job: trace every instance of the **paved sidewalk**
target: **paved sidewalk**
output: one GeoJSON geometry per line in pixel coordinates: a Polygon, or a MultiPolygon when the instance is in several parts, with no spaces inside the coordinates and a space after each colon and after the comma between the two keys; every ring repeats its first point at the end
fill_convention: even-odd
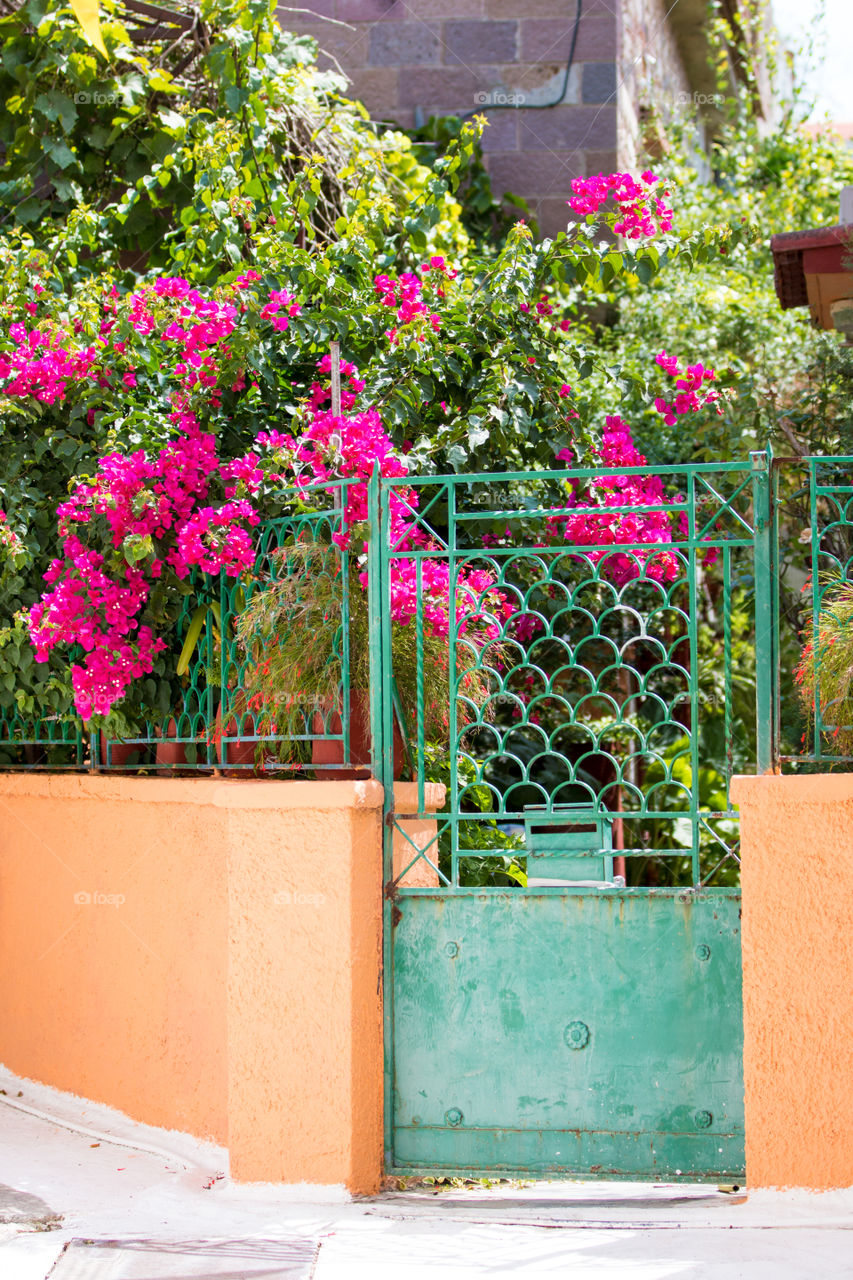
{"type": "Polygon", "coordinates": [[[227,1153],[182,1135],[137,1125],[115,1111],[18,1079],[0,1071],[0,1279],[5,1280],[215,1280],[433,1280],[474,1280],[483,1277],[590,1277],[594,1280],[662,1280],[698,1277],[726,1280],[817,1280],[824,1277],[853,1277],[853,1192],[719,1194],[715,1188],[602,1183],[539,1184],[435,1193],[422,1188],[352,1203],[342,1190],[233,1185],[225,1176],[227,1153]]]}

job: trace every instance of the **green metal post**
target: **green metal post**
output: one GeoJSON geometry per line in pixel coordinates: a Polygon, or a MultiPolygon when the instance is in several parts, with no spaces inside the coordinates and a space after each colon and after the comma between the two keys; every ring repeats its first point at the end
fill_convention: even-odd
{"type": "MultiPolygon", "coordinates": [[[[380,475],[377,463],[368,483],[368,521],[367,558],[368,625],[369,653],[371,752],[372,773],[378,779],[383,779],[383,749],[384,727],[383,705],[384,679],[382,645],[382,571],[380,493],[380,475]]],[[[345,627],[350,622],[345,617],[345,627]]]]}
{"type": "Polygon", "coordinates": [[[699,752],[700,718],[701,710],[699,700],[699,657],[697,627],[695,621],[699,616],[698,577],[699,565],[696,547],[697,524],[696,517],[696,477],[691,475],[689,489],[689,522],[690,544],[687,559],[689,615],[693,623],[688,629],[689,669],[688,678],[690,717],[690,729],[689,738],[692,782],[690,800],[692,836],[691,875],[693,885],[699,885],[701,877],[700,856],[700,830],[698,784],[700,763],[699,752]]]}
{"type": "Polygon", "coordinates": [[[756,771],[760,774],[772,772],[776,764],[774,745],[776,738],[775,728],[777,664],[776,660],[777,638],[774,632],[773,576],[775,569],[774,540],[774,516],[771,487],[771,454],[769,450],[750,453],[753,487],[754,529],[755,626],[756,680],[756,771]]]}
{"type": "Polygon", "coordinates": [[[371,754],[373,775],[384,785],[383,825],[383,884],[387,887],[383,899],[383,973],[385,1158],[386,1169],[393,1166],[394,1100],[393,985],[393,901],[387,890],[393,879],[393,752],[390,650],[390,608],[387,599],[386,582],[389,558],[384,545],[387,522],[382,519],[383,494],[378,462],[368,483],[367,581],[368,585],[371,754]]]}
{"type": "Polygon", "coordinates": [[[781,755],[781,685],[780,664],[781,604],[780,563],[778,510],[779,468],[770,454],[770,483],[769,487],[771,508],[771,543],[773,559],[772,594],[773,609],[772,620],[774,642],[773,739],[773,752],[774,768],[778,768],[781,755]]]}

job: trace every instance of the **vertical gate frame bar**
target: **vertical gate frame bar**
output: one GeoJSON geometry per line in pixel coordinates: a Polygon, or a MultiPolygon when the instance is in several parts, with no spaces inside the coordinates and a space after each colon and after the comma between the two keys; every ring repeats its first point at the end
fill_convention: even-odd
{"type": "Polygon", "coordinates": [[[774,594],[773,585],[774,559],[770,451],[751,451],[754,511],[755,646],[756,676],[756,771],[759,775],[773,772],[777,764],[774,753],[776,700],[776,639],[774,633],[774,594]]]}
{"type": "Polygon", "coordinates": [[[696,546],[697,519],[696,502],[696,474],[691,472],[689,490],[689,520],[690,542],[688,557],[689,625],[688,630],[689,652],[690,738],[691,776],[692,780],[690,802],[692,837],[691,871],[693,886],[699,885],[701,879],[700,860],[700,829],[698,796],[699,778],[699,729],[700,707],[698,680],[698,631],[697,620],[699,616],[698,597],[698,558],[696,546]]]}
{"type": "Polygon", "coordinates": [[[731,548],[727,545],[723,546],[723,583],[724,675],[724,733],[725,755],[726,808],[731,809],[730,789],[733,767],[732,708],[732,638],[731,615],[732,610],[731,589],[731,548]]]}
{"type": "Polygon", "coordinates": [[[413,767],[417,784],[417,811],[422,814],[425,807],[425,737],[424,718],[425,714],[424,625],[423,559],[419,558],[415,561],[416,571],[416,712],[417,718],[415,752],[413,767]]]}
{"type": "MultiPolygon", "coordinates": [[[[350,637],[351,608],[349,574],[349,551],[339,549],[338,555],[342,580],[341,651],[342,693],[341,719],[343,759],[348,762],[351,758],[351,660],[350,637]]],[[[342,531],[344,527],[343,511],[344,507],[343,490],[341,490],[341,505],[340,520],[337,531],[342,531]]]]}
{"type": "MultiPolygon", "coordinates": [[[[221,730],[218,735],[218,748],[216,766],[220,769],[227,768],[228,748],[225,741],[229,725],[231,708],[227,700],[227,687],[228,648],[227,635],[224,626],[221,630],[219,671],[220,705],[223,709],[222,716],[221,730]]],[[[219,573],[219,600],[220,616],[223,621],[228,617],[228,592],[225,571],[219,573]]],[[[213,652],[213,620],[209,608],[205,620],[206,653],[213,652]]],[[[240,736],[238,727],[236,736],[240,736]]]]}
{"type": "MultiPolygon", "coordinates": [[[[457,485],[452,481],[447,481],[449,584],[448,596],[449,626],[448,632],[449,718],[453,748],[450,754],[450,782],[451,810],[455,816],[459,812],[458,774],[459,737],[457,645],[458,608],[457,603],[457,485]]],[[[459,824],[457,816],[451,819],[451,884],[456,888],[459,884],[459,824]]]]}
{"type": "Polygon", "coordinates": [[[371,750],[372,773],[384,788],[381,835],[383,868],[382,937],[382,968],[384,1091],[384,1169],[393,1168],[394,1098],[393,986],[392,978],[393,902],[387,890],[393,879],[393,740],[391,729],[393,712],[390,658],[390,602],[387,598],[387,556],[384,541],[387,523],[383,518],[383,508],[387,503],[377,462],[368,483],[368,542],[367,557],[371,750]],[[386,727],[390,738],[386,744],[386,727]],[[391,760],[388,768],[389,748],[391,760]]]}
{"type": "Polygon", "coordinates": [[[781,621],[781,584],[778,510],[779,468],[770,453],[770,504],[772,564],[773,571],[771,577],[773,590],[772,609],[773,661],[773,732],[772,751],[773,768],[775,772],[781,772],[780,758],[781,754],[781,671],[780,667],[781,621]]]}

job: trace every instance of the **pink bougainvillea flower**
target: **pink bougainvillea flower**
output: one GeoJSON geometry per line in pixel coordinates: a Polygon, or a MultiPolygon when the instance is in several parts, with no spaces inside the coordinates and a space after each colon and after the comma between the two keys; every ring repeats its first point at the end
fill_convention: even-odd
{"type": "Polygon", "coordinates": [[[660,180],[651,171],[645,170],[639,182],[627,173],[598,174],[592,177],[574,179],[571,186],[576,195],[567,202],[573,211],[581,216],[595,215],[609,200],[614,203],[619,217],[613,224],[613,230],[629,239],[648,237],[671,230],[673,218],[672,210],[665,202],[669,195],[668,191],[662,188],[659,195],[652,194],[652,185],[660,180]]]}

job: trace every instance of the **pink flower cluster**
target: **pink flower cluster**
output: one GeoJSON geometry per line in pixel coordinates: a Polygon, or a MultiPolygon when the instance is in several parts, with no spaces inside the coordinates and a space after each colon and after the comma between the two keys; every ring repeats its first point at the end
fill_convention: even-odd
{"type": "MultiPolygon", "coordinates": [[[[390,597],[392,619],[401,625],[407,625],[418,619],[418,564],[420,564],[420,614],[426,631],[437,638],[447,638],[450,631],[451,598],[450,567],[446,556],[435,543],[423,540],[420,544],[423,549],[436,549],[436,558],[394,558],[391,562],[390,597]]],[[[495,588],[496,576],[487,569],[462,569],[457,574],[454,614],[458,637],[480,646],[500,637],[503,620],[512,612],[512,606],[504,594],[495,588]]],[[[360,574],[362,585],[367,586],[367,575],[360,574]]]]}
{"type": "MultiPolygon", "coordinates": [[[[136,333],[143,337],[154,335],[165,345],[174,361],[171,371],[184,392],[189,393],[196,389],[205,389],[209,394],[209,403],[216,408],[222,403],[218,385],[222,355],[229,354],[225,344],[232,335],[238,321],[238,309],[233,303],[205,297],[179,277],[162,277],[129,296],[129,321],[136,333]],[[155,313],[156,301],[167,300],[173,304],[170,321],[163,324],[164,317],[155,313]]],[[[124,353],[124,343],[113,342],[113,349],[124,353]]],[[[274,315],[278,304],[271,302],[260,314],[272,307],[274,315]]],[[[105,333],[104,342],[110,341],[105,333]]]]}
{"type": "MultiPolygon", "coordinates": [[[[573,509],[548,517],[549,537],[591,549],[585,553],[592,564],[601,564],[603,576],[620,585],[640,576],[662,582],[675,580],[683,570],[677,555],[660,549],[674,541],[673,514],[665,509],[673,500],[666,497],[661,478],[653,474],[627,475],[617,473],[601,477],[590,484],[588,499],[571,503],[573,509]],[[654,511],[625,512],[625,507],[659,507],[654,511]],[[631,546],[630,552],[614,553],[610,548],[619,545],[631,546]]],[[[630,429],[620,416],[608,416],[598,452],[599,460],[607,467],[644,467],[648,461],[634,446],[630,429]]]]}
{"type": "MultiPolygon", "coordinates": [[[[299,440],[273,432],[258,437],[260,443],[268,442],[285,451],[298,487],[305,489],[340,478],[357,482],[348,484],[341,531],[331,535],[339,548],[364,553],[367,545],[353,546],[353,529],[368,519],[368,481],[377,465],[382,477],[403,478],[409,468],[384,430],[378,412],[372,408],[359,414],[335,416],[330,410],[316,409],[309,425],[299,440]]],[[[436,549],[436,558],[421,557],[421,617],[428,633],[447,638],[450,626],[450,571],[446,557],[417,524],[417,490],[403,484],[389,489],[389,537],[391,548],[399,552],[436,549]]],[[[500,616],[507,604],[502,594],[493,590],[495,576],[479,569],[458,574],[455,611],[461,634],[482,643],[499,635],[494,616],[500,616]]],[[[390,561],[390,609],[393,622],[406,626],[418,617],[417,561],[400,555],[390,561]]],[[[348,393],[353,401],[361,385],[356,367],[342,362],[342,371],[349,381],[350,393],[342,391],[342,407],[348,393]]],[[[327,403],[328,390],[315,383],[312,405],[327,403]]],[[[319,364],[320,372],[329,372],[330,360],[326,356],[319,364]]],[[[366,591],[367,571],[363,569],[358,578],[366,591]]]]}
{"type": "Polygon", "coordinates": [[[717,414],[722,414],[719,394],[715,389],[707,390],[703,396],[699,394],[706,383],[713,382],[716,377],[716,372],[700,363],[687,366],[685,370],[681,371],[676,357],[668,356],[664,350],[655,357],[656,362],[667,374],[676,379],[676,395],[671,402],[662,397],[655,398],[655,409],[663,415],[666,425],[674,425],[678,415],[698,411],[709,404],[716,404],[717,414]]]}
{"type": "MultiPolygon", "coordinates": [[[[13,350],[0,353],[0,383],[6,396],[31,397],[50,405],[64,400],[71,385],[84,382],[96,387],[109,387],[115,375],[116,356],[126,362],[120,379],[127,390],[137,386],[137,370],[131,362],[131,347],[115,333],[123,315],[137,337],[154,342],[160,349],[159,366],[176,382],[179,394],[203,393],[207,404],[216,409],[222,404],[222,373],[231,353],[229,342],[248,304],[242,295],[261,278],[251,269],[235,281],[227,297],[206,297],[181,277],[161,277],[131,293],[123,303],[114,287],[103,296],[103,314],[96,343],[80,346],[81,321],[74,322],[71,333],[46,320],[29,331],[21,322],[10,325],[8,334],[13,350]]],[[[260,318],[279,331],[285,330],[302,309],[286,289],[271,290],[260,309],[260,318]]],[[[245,389],[245,376],[241,372],[228,383],[233,391],[245,389]]],[[[31,302],[26,309],[32,312],[37,306],[31,302]]]]}
{"type": "MultiPolygon", "coordinates": [[[[363,390],[365,383],[359,378],[356,366],[342,359],[340,363],[341,385],[341,408],[344,413],[355,404],[358,394],[363,390]]],[[[315,381],[310,385],[309,411],[313,413],[331,400],[331,383],[322,383],[315,381]]],[[[324,356],[318,363],[318,369],[321,374],[330,374],[332,366],[331,356],[324,356]]]]}
{"type": "Polygon", "coordinates": [[[576,194],[567,202],[573,211],[581,216],[596,214],[611,198],[616,204],[619,216],[613,227],[614,232],[630,239],[638,239],[643,236],[651,237],[660,232],[667,232],[672,228],[673,211],[664,201],[670,196],[666,188],[661,188],[659,196],[652,194],[652,186],[660,180],[650,171],[646,169],[638,182],[628,173],[601,174],[588,178],[576,178],[571,185],[576,194]]]}
{"type": "Polygon", "coordinates": [[[143,571],[128,567],[122,584],[104,569],[104,556],[85,547],[78,537],[68,536],[64,542],[65,561],[55,561],[45,577],[54,586],[30,612],[30,630],[38,661],[46,661],[51,649],[59,642],[84,648],[84,662],[71,665],[76,708],[84,719],[108,712],[113,704],[122,698],[132,680],[151,672],[156,654],[165,647],[163,639],[155,639],[151,628],[139,622],[139,613],[147,599],[149,587],[143,571]]]}
{"type": "Polygon", "coordinates": [[[32,397],[44,404],[51,404],[64,399],[69,384],[82,381],[89,377],[98,359],[98,349],[91,346],[71,353],[66,347],[67,335],[61,330],[50,331],[47,327],[36,328],[28,332],[24,324],[16,323],[9,327],[9,336],[18,348],[11,353],[0,353],[0,382],[10,378],[3,390],[5,395],[13,397],[32,397]]]}
{"type": "Polygon", "coordinates": [[[235,577],[253,564],[254,553],[249,529],[260,517],[247,499],[203,506],[220,466],[213,440],[185,413],[182,434],[151,459],[142,449],[127,455],[115,453],[103,457],[93,483],[78,483],[68,500],[57,511],[64,558],[55,560],[45,576],[51,588],[30,611],[30,632],[38,658],[44,661],[56,645],[81,646],[84,660],[71,666],[76,707],[83,718],[105,713],[124,696],[133,680],[152,671],[155,655],[166,646],[143,619],[153,583],[168,569],[185,581],[196,567],[206,572],[223,571],[235,577]],[[98,518],[106,524],[115,554],[108,560],[102,551],[92,549],[84,539],[99,540],[98,518]]]}
{"type": "MultiPolygon", "coordinates": [[[[537,301],[532,307],[530,303],[525,302],[519,303],[519,311],[531,317],[538,326],[554,314],[554,308],[547,294],[542,293],[537,301]]],[[[550,331],[555,332],[557,328],[565,333],[571,326],[571,321],[566,317],[557,322],[550,323],[550,331]]],[[[531,358],[529,363],[535,363],[535,359],[531,358]]]]}
{"type": "Polygon", "coordinates": [[[301,306],[293,300],[292,295],[286,290],[273,290],[270,294],[270,300],[260,311],[261,318],[269,319],[276,331],[286,331],[289,326],[289,318],[297,317],[301,311],[301,306]]]}
{"type": "MultiPolygon", "coordinates": [[[[393,346],[399,339],[399,329],[414,325],[419,317],[423,317],[435,333],[440,330],[440,317],[423,298],[424,284],[417,274],[408,272],[400,275],[395,281],[385,275],[378,275],[374,281],[374,288],[383,306],[394,310],[397,323],[386,331],[386,336],[393,346]]],[[[421,269],[425,272],[435,271],[441,273],[447,270],[443,258],[435,257],[421,269]]],[[[425,335],[422,328],[416,332],[417,340],[423,342],[425,335]]],[[[439,287],[439,294],[443,297],[443,292],[439,287]]]]}
{"type": "MultiPolygon", "coordinates": [[[[149,673],[166,642],[155,634],[149,607],[153,584],[165,574],[186,582],[195,570],[235,578],[254,569],[254,528],[259,522],[264,486],[289,484],[304,491],[336,480],[349,481],[342,530],[334,538],[341,548],[350,548],[353,527],[367,518],[367,483],[377,464],[383,477],[404,477],[407,469],[373,408],[361,413],[335,415],[328,409],[309,410],[307,427],[298,438],[274,430],[259,434],[254,448],[237,459],[221,461],[212,435],[205,432],[179,392],[173,399],[177,438],[152,455],[141,449],[128,454],[112,453],[102,458],[93,481],[80,481],[57,512],[63,553],[45,575],[50,588],[30,612],[30,634],[39,659],[44,661],[57,644],[83,648],[82,660],[71,665],[76,708],[84,719],[105,714],[126,695],[133,681],[149,673]]],[[[439,559],[425,562],[425,625],[436,635],[446,636],[449,628],[449,567],[439,559]]],[[[417,496],[407,485],[391,494],[391,537],[394,548],[428,547],[428,540],[416,530],[417,496]]],[[[490,575],[461,574],[457,591],[457,609],[472,634],[485,639],[482,598],[494,581],[490,575]]],[[[413,563],[397,557],[392,562],[392,617],[405,625],[416,613],[413,563]]],[[[348,404],[362,387],[355,366],[345,365],[348,404]]],[[[186,298],[179,280],[160,281],[162,296],[186,298]]],[[[182,340],[191,352],[204,346],[206,337],[192,338],[193,323],[182,340]]],[[[328,401],[328,388],[316,382],[312,401],[317,405],[328,401]]],[[[208,312],[199,325],[223,323],[223,314],[208,312]]],[[[320,360],[320,372],[328,372],[330,361],[320,360]]],[[[136,312],[142,323],[145,312],[140,303],[136,312]]]]}

